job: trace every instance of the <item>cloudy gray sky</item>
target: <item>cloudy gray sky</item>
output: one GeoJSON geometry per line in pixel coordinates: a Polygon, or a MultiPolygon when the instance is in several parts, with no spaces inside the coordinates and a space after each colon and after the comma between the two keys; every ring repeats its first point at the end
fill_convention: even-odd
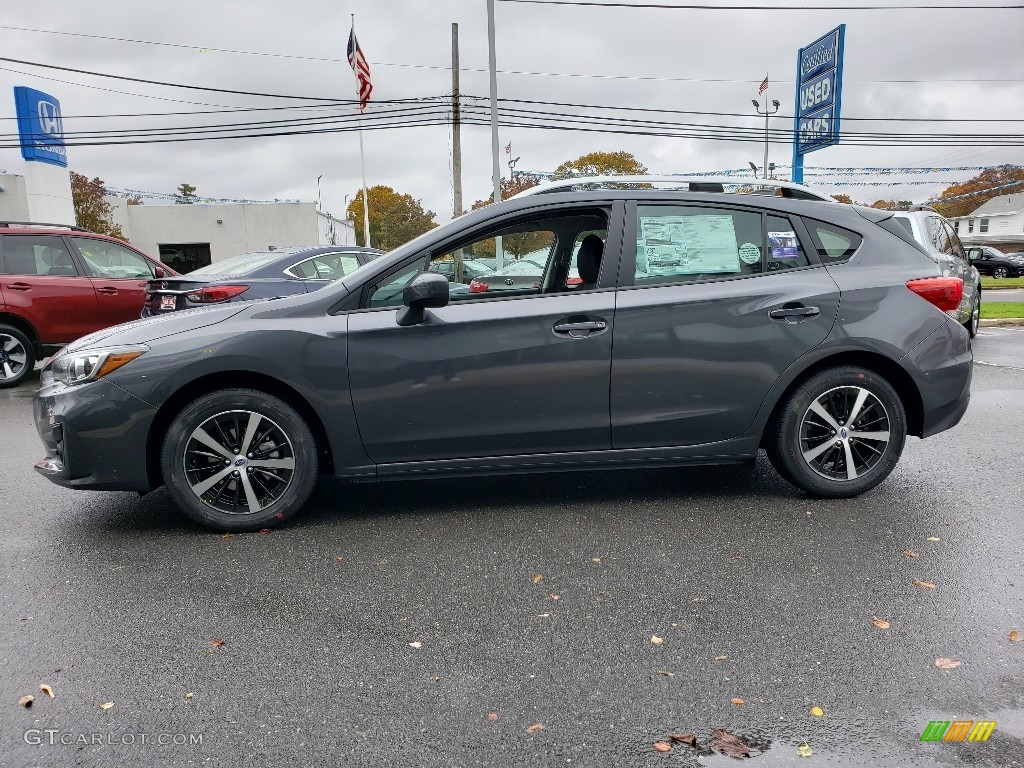
{"type": "MultiPolygon", "coordinates": [[[[739,168],[762,160],[764,124],[750,103],[766,73],[770,80],[769,97],[783,102],[772,128],[791,128],[797,50],[841,23],[847,24],[842,112],[844,132],[1021,134],[1024,126],[1024,10],[899,10],[890,6],[924,3],[870,0],[887,10],[782,10],[779,3],[749,1],[780,10],[696,10],[614,8],[497,2],[496,22],[499,98],[672,112],[632,112],[509,103],[508,108],[597,116],[587,132],[502,126],[501,147],[511,142],[520,169],[543,171],[592,151],[629,150],[654,173],[679,173],[739,168]],[[602,133],[609,117],[719,126],[700,130],[726,140],[602,133]],[[722,136],[738,128],[754,131],[747,141],[722,136]]],[[[353,108],[316,106],[316,99],[354,100],[356,84],[344,55],[352,12],[362,47],[371,64],[374,89],[368,120],[381,120],[395,99],[435,99],[451,92],[451,23],[460,24],[462,89],[484,118],[488,90],[485,0],[372,0],[283,2],[279,0],[179,0],[169,4],[130,0],[5,0],[0,9],[0,57],[177,84],[305,97],[309,100],[239,95],[166,87],[0,61],[0,114],[4,147],[15,128],[12,86],[28,84],[61,100],[66,132],[180,128],[248,121],[293,120],[290,130],[331,126],[323,120],[351,117],[353,108]],[[105,117],[83,116],[201,111],[211,114],[105,117]],[[270,107],[290,110],[224,111],[270,107]]],[[[358,134],[330,132],[311,135],[68,148],[70,168],[119,188],[171,193],[183,180],[210,197],[314,200],[321,173],[323,208],[338,214],[360,185],[358,134]]],[[[364,132],[368,184],[386,184],[419,199],[443,221],[451,217],[451,129],[443,124],[364,132]]],[[[883,139],[897,146],[838,145],[807,155],[808,182],[814,167],[940,167],[1024,164],[1024,146],[994,147],[988,139],[963,148],[883,139]]],[[[463,127],[464,186],[467,205],[491,190],[490,130],[485,124],[463,127]]],[[[866,202],[881,198],[924,200],[973,172],[950,172],[892,178],[930,181],[923,187],[827,187],[866,202]]],[[[789,166],[792,147],[779,142],[770,147],[770,162],[789,166]]],[[[0,168],[15,170],[21,161],[17,148],[0,149],[0,168]]],[[[801,5],[869,5],[869,0],[809,0],[801,5]]],[[[830,180],[878,181],[877,173],[830,180]]],[[[984,5],[1011,5],[1010,0],[979,0],[984,5]]],[[[446,108],[442,102],[431,113],[442,121],[446,108]]],[[[430,110],[428,100],[411,109],[430,110]]]]}

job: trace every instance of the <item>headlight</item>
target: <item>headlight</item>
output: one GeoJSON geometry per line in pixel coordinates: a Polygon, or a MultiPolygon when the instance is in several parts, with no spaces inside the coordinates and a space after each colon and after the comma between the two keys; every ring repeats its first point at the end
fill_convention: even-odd
{"type": "Polygon", "coordinates": [[[145,353],[149,348],[143,345],[129,345],[100,349],[88,349],[56,356],[47,368],[55,380],[67,386],[73,386],[93,381],[114,371],[145,353]]]}

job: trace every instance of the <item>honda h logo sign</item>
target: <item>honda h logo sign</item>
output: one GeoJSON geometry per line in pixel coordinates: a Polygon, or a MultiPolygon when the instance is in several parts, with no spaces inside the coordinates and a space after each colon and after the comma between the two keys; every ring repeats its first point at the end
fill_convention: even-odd
{"type": "Polygon", "coordinates": [[[59,105],[51,101],[41,100],[37,102],[37,111],[41,132],[52,138],[63,139],[63,131],[59,105]]]}
{"type": "Polygon", "coordinates": [[[50,95],[31,88],[20,86],[14,88],[17,118],[22,156],[25,160],[36,161],[66,167],[67,163],[63,125],[59,101],[50,95]]]}

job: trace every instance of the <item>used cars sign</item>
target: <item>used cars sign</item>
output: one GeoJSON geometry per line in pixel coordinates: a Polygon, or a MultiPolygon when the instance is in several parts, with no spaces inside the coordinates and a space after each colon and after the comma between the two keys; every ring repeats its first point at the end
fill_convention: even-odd
{"type": "Polygon", "coordinates": [[[801,50],[798,57],[797,88],[798,108],[796,118],[796,154],[801,155],[839,142],[839,122],[843,49],[845,25],[841,25],[801,50]]]}

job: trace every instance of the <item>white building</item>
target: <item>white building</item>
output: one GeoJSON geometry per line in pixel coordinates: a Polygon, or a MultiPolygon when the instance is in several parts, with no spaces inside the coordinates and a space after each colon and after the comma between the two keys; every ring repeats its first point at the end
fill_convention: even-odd
{"type": "Polygon", "coordinates": [[[246,203],[130,205],[125,198],[108,196],[106,200],[114,207],[112,218],[132,244],[175,268],[191,269],[244,253],[288,246],[315,245],[355,245],[355,234],[351,221],[338,219],[317,210],[314,203],[291,202],[277,203],[246,203]]]}
{"type": "Polygon", "coordinates": [[[1024,192],[992,198],[968,215],[949,219],[964,245],[990,245],[1006,253],[1024,250],[1024,192]]]}

